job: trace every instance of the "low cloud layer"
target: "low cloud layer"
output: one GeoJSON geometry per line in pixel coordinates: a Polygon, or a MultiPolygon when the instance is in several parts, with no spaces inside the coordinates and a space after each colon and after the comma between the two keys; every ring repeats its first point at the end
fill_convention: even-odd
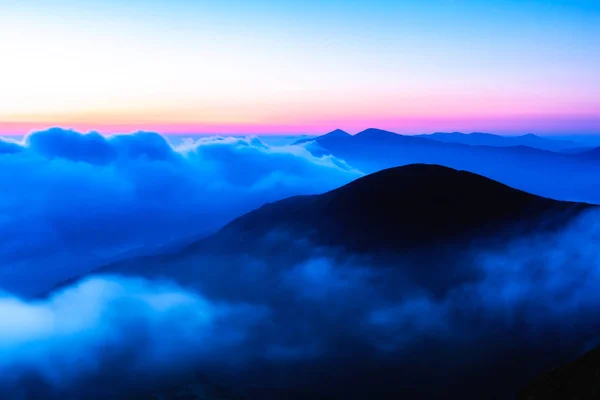
{"type": "Polygon", "coordinates": [[[268,309],[244,304],[228,304],[211,302],[200,295],[165,282],[156,282],[139,279],[106,276],[86,280],[74,286],[62,290],[43,300],[27,301],[5,294],[0,296],[0,368],[3,372],[0,378],[0,394],[3,399],[36,398],[36,393],[43,393],[42,398],[105,398],[112,390],[123,396],[123,391],[136,389],[137,385],[153,385],[169,376],[175,378],[187,368],[244,361],[243,347],[252,328],[268,316],[268,309]],[[98,387],[98,382],[110,378],[111,384],[104,388],[98,387]],[[86,387],[90,379],[94,383],[86,387]]]}
{"type": "MultiPolygon", "coordinates": [[[[600,216],[595,212],[583,216],[561,232],[522,238],[495,249],[478,249],[464,260],[440,260],[432,272],[461,266],[447,264],[455,261],[480,271],[478,279],[459,282],[442,294],[422,279],[414,281],[411,269],[420,267],[408,264],[378,265],[368,258],[341,254],[336,249],[311,249],[308,243],[299,242],[300,248],[308,248],[312,256],[300,262],[297,258],[269,260],[247,255],[233,259],[195,258],[181,262],[193,264],[194,275],[178,274],[184,264],[169,264],[172,276],[188,288],[156,280],[107,276],[93,277],[43,300],[21,300],[9,295],[0,296],[0,313],[8,317],[0,321],[0,368],[11,372],[0,379],[0,388],[11,398],[25,377],[36,376],[36,382],[60,398],[73,398],[110,376],[110,388],[124,392],[134,379],[151,387],[172,376],[193,371],[217,375],[241,372],[241,386],[293,388],[308,384],[320,393],[333,393],[340,398],[358,398],[368,392],[381,398],[389,392],[437,395],[451,389],[463,394],[462,398],[483,398],[486,394],[513,395],[524,380],[598,342],[600,319],[596,312],[600,304],[600,259],[598,255],[600,216]],[[201,288],[204,283],[212,289],[206,294],[201,288]]],[[[16,398],[36,398],[30,393],[16,398]]]]}
{"type": "Polygon", "coordinates": [[[82,272],[125,254],[149,253],[159,251],[160,246],[192,240],[217,228],[231,219],[265,203],[293,195],[324,192],[359,177],[361,173],[332,156],[314,157],[301,146],[271,147],[256,138],[207,138],[185,141],[174,148],[159,134],[145,132],[107,137],[94,133],[83,134],[73,131],[56,128],[31,134],[20,142],[0,139],[0,288],[21,293],[37,293],[52,283],[82,272]]]}
{"type": "MultiPolygon", "coordinates": [[[[230,376],[228,383],[242,387],[280,388],[312,387],[319,394],[334,393],[339,399],[382,397],[393,389],[392,397],[432,398],[451,389],[466,395],[460,398],[490,398],[490,393],[511,395],[524,380],[598,342],[600,294],[600,215],[593,210],[559,232],[523,237],[492,249],[478,248],[463,257],[434,260],[424,268],[413,260],[380,263],[367,256],[344,253],[341,249],[318,248],[288,232],[274,232],[263,239],[260,252],[200,254],[191,251],[163,266],[158,258],[135,265],[124,276],[110,275],[92,277],[63,289],[46,298],[31,299],[11,292],[30,294],[127,251],[142,248],[152,253],[165,244],[195,237],[260,204],[293,194],[323,192],[362,175],[332,156],[313,157],[301,146],[273,147],[253,138],[208,138],[184,141],[173,148],[159,135],[147,133],[109,137],[55,129],[29,135],[23,142],[0,141],[0,279],[5,291],[0,297],[0,397],[11,400],[101,398],[128,398],[129,393],[185,380],[199,372],[230,376]]],[[[269,399],[263,392],[250,398],[269,399]]],[[[232,246],[240,242],[231,231],[232,246]]],[[[271,398],[287,397],[276,390],[271,398]]]]}

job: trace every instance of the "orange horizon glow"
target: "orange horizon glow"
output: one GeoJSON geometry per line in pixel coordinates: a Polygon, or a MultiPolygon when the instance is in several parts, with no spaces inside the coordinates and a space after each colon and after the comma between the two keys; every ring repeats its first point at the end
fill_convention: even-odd
{"type": "Polygon", "coordinates": [[[501,6],[491,8],[486,2],[433,0],[426,2],[355,2],[351,8],[343,2],[305,2],[301,8],[286,0],[265,6],[182,0],[156,0],[150,8],[139,2],[103,1],[100,14],[96,0],[67,1],[17,2],[0,12],[0,52],[3,58],[0,76],[0,134],[22,134],[54,126],[107,133],[121,133],[144,130],[166,133],[247,134],[319,134],[338,128],[356,132],[373,126],[404,134],[440,131],[482,131],[502,134],[525,133],[548,134],[600,134],[600,44],[598,40],[600,7],[532,0],[527,6],[515,1],[500,1],[501,6]]]}
{"type": "Polygon", "coordinates": [[[29,133],[54,127],[59,127],[84,132],[96,131],[105,134],[128,133],[138,131],[150,131],[165,134],[202,134],[235,135],[280,134],[298,135],[303,134],[316,135],[339,129],[354,133],[370,128],[384,129],[403,134],[417,134],[430,133],[438,131],[485,132],[503,134],[522,134],[526,133],[547,134],[558,134],[571,131],[572,134],[599,134],[600,118],[592,114],[575,116],[554,116],[550,118],[538,115],[526,116],[457,117],[371,118],[341,118],[324,119],[302,123],[270,125],[262,122],[250,123],[239,123],[151,122],[123,122],[119,123],[58,120],[54,122],[0,122],[0,135],[24,135],[29,133]]]}

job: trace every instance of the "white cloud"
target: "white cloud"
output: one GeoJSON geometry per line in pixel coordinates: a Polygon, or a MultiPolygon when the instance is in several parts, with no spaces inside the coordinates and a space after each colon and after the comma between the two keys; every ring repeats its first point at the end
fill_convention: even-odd
{"type": "Polygon", "coordinates": [[[271,147],[256,138],[207,138],[186,142],[174,148],[160,134],[139,132],[134,134],[104,137],[96,133],[82,134],[72,131],[55,128],[29,135],[20,143],[0,141],[0,278],[5,289],[26,293],[42,290],[52,283],[82,272],[132,249],[141,249],[151,253],[159,245],[198,237],[218,227],[239,215],[265,203],[293,195],[317,193],[332,189],[362,175],[334,157],[314,157],[306,149],[297,146],[271,147]]]}

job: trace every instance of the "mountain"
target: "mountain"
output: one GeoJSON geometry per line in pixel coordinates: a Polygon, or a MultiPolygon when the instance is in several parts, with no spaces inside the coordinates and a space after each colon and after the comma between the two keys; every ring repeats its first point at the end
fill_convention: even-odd
{"type": "MultiPolygon", "coordinates": [[[[399,135],[393,132],[374,128],[369,128],[354,135],[354,138],[358,140],[377,141],[392,141],[398,139],[399,135]]],[[[406,136],[403,138],[407,139],[412,138],[411,136],[406,136]]]]}
{"type": "MultiPolygon", "coordinates": [[[[355,138],[374,140],[393,140],[399,137],[417,143],[425,143],[419,139],[427,139],[442,143],[476,146],[503,147],[529,147],[540,150],[544,150],[554,152],[576,152],[586,149],[574,141],[544,138],[533,134],[528,134],[516,136],[504,136],[486,133],[475,132],[468,134],[457,132],[445,133],[447,132],[438,132],[431,134],[409,135],[402,135],[389,131],[373,128],[369,128],[354,135],[355,138]]],[[[353,136],[344,131],[338,129],[327,134],[319,136],[296,141],[294,144],[299,144],[311,141],[321,142],[336,139],[347,140],[353,136]]]]}
{"type": "Polygon", "coordinates": [[[576,142],[568,140],[549,139],[532,134],[528,134],[515,136],[504,136],[486,133],[475,132],[468,134],[457,132],[448,133],[444,132],[437,132],[432,134],[416,135],[420,137],[447,143],[457,143],[478,146],[496,146],[500,147],[517,146],[526,146],[549,151],[566,151],[582,147],[576,142]]]}
{"type": "MultiPolygon", "coordinates": [[[[493,248],[525,235],[551,233],[593,205],[558,201],[525,193],[479,175],[438,165],[415,164],[383,170],[322,194],[292,197],[265,205],[234,220],[214,234],[170,254],[134,258],[100,268],[94,274],[114,274],[173,281],[216,302],[256,305],[269,309],[268,318],[248,334],[252,357],[247,368],[219,386],[234,389],[236,393],[249,393],[248,398],[265,400],[326,398],[334,400],[417,398],[500,398],[523,380],[523,369],[534,368],[523,361],[523,349],[515,347],[514,331],[490,329],[488,317],[478,309],[476,296],[449,314],[452,322],[468,332],[483,324],[483,335],[454,343],[445,332],[442,339],[435,338],[436,323],[421,325],[419,315],[428,318],[429,312],[414,293],[440,303],[455,291],[485,277],[473,252],[493,248]],[[391,319],[403,325],[372,325],[369,321],[381,311],[398,304],[410,314],[391,319]],[[407,340],[406,335],[415,337],[394,351],[378,348],[380,342],[407,340]],[[499,392],[497,397],[481,396],[491,390],[499,392]],[[508,344],[495,342],[500,338],[507,338],[508,344]],[[407,321],[416,317],[415,325],[407,321]]],[[[161,392],[164,399],[194,398],[189,389],[183,387],[161,392]]],[[[214,388],[202,381],[190,383],[197,393],[214,388]]],[[[389,141],[390,135],[372,130],[368,134],[389,141]]]]}
{"type": "Polygon", "coordinates": [[[587,150],[579,152],[572,156],[582,160],[587,160],[596,161],[600,160],[600,147],[597,147],[590,150],[587,150]]]}
{"type": "MultiPolygon", "coordinates": [[[[341,130],[337,130],[324,135],[298,141],[295,144],[313,141],[326,148],[332,147],[338,149],[355,147],[361,145],[391,145],[390,150],[399,150],[398,146],[405,146],[404,153],[411,151],[421,152],[425,150],[431,151],[436,150],[454,151],[483,154],[487,153],[504,155],[509,154],[542,155],[559,159],[568,159],[568,156],[522,144],[514,144],[506,146],[481,145],[477,146],[446,140],[434,140],[431,135],[402,135],[389,131],[373,128],[369,128],[354,135],[349,134],[341,130]]],[[[436,135],[441,135],[445,138],[445,134],[441,133],[436,135]]],[[[464,136],[472,135],[456,134],[464,136]]],[[[421,155],[418,152],[415,156],[421,155]]],[[[547,140],[542,138],[538,139],[547,140]]]]}
{"type": "Polygon", "coordinates": [[[222,234],[236,229],[249,237],[261,237],[274,230],[290,230],[312,240],[319,245],[342,246],[347,250],[371,252],[385,250],[395,250],[427,246],[446,240],[488,233],[504,233],[517,222],[533,221],[545,214],[559,211],[569,213],[585,209],[585,205],[550,200],[520,191],[473,173],[436,165],[416,164],[384,170],[356,180],[344,186],[321,195],[292,197],[263,207],[237,219],[223,229],[222,234]]]}
{"type": "MultiPolygon", "coordinates": [[[[340,129],[336,129],[336,130],[330,132],[324,135],[318,136],[319,141],[326,141],[334,139],[343,139],[351,136],[350,134],[340,129]]],[[[294,145],[301,144],[313,141],[317,138],[315,137],[308,137],[310,138],[305,138],[297,141],[293,143],[294,145]]]]}
{"type": "MultiPolygon", "coordinates": [[[[367,255],[376,263],[387,264],[409,259],[416,263],[435,263],[440,258],[452,256],[473,246],[491,245],[519,235],[556,229],[581,212],[593,206],[587,204],[557,201],[525,193],[479,175],[442,166],[418,164],[388,169],[363,177],[337,189],[318,195],[296,196],[265,205],[234,220],[214,234],[170,255],[136,258],[110,265],[98,271],[166,277],[189,285],[200,280],[201,273],[195,267],[200,257],[204,260],[242,255],[251,255],[284,267],[311,258],[316,247],[338,249],[347,257],[352,254],[367,255]]],[[[423,283],[436,290],[451,286],[461,275],[451,276],[454,272],[449,270],[423,283]]],[[[201,285],[203,290],[215,289],[206,281],[201,285]]],[[[235,261],[227,267],[235,270],[235,261]]]]}
{"type": "Polygon", "coordinates": [[[447,143],[424,137],[402,135],[387,131],[371,128],[354,135],[327,136],[317,137],[306,148],[316,156],[330,154],[344,160],[350,165],[366,173],[370,173],[397,166],[419,163],[441,165],[457,169],[470,171],[504,183],[512,187],[542,196],[558,199],[600,203],[600,193],[596,190],[600,182],[600,163],[592,159],[588,159],[572,154],[554,152],[526,146],[475,146],[458,143],[447,143]]]}
{"type": "Polygon", "coordinates": [[[598,378],[600,374],[600,347],[590,351],[573,361],[566,364],[535,380],[528,386],[519,393],[518,400],[561,400],[565,399],[592,400],[598,399],[600,394],[600,381],[598,378]]]}

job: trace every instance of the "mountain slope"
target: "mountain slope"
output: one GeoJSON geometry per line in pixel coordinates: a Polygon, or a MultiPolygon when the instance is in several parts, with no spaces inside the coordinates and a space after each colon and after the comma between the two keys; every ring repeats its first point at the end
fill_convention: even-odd
{"type": "Polygon", "coordinates": [[[418,163],[443,165],[452,168],[470,171],[504,183],[512,187],[542,196],[558,199],[600,203],[600,196],[596,188],[600,182],[600,165],[596,160],[579,157],[571,154],[548,151],[526,146],[475,146],[458,143],[447,143],[423,137],[400,135],[392,132],[373,129],[368,129],[353,136],[335,137],[317,137],[306,148],[316,155],[331,154],[346,161],[351,166],[367,173],[398,166],[418,163]]]}
{"type": "Polygon", "coordinates": [[[235,230],[251,237],[260,237],[274,230],[290,230],[309,238],[322,245],[342,246],[351,251],[364,251],[395,250],[433,245],[441,241],[482,233],[503,234],[519,225],[532,229],[537,226],[534,222],[545,214],[560,212],[567,216],[584,209],[584,205],[550,200],[519,191],[476,174],[435,165],[416,164],[383,170],[321,195],[294,197],[267,205],[232,222],[221,232],[225,233],[235,230]]]}
{"type": "Polygon", "coordinates": [[[529,134],[514,136],[504,136],[486,133],[475,132],[468,134],[457,132],[445,133],[447,132],[437,132],[432,134],[418,135],[420,137],[448,143],[458,143],[477,146],[495,146],[499,147],[518,146],[527,146],[543,150],[554,151],[563,151],[580,147],[578,143],[567,140],[560,140],[544,138],[533,134],[529,134]]]}
{"type": "Polygon", "coordinates": [[[421,294],[435,303],[452,297],[456,290],[480,282],[486,273],[472,258],[469,248],[477,238],[477,251],[526,233],[555,230],[592,205],[555,201],[522,192],[475,174],[435,165],[418,164],[384,170],[362,178],[325,194],[294,197],[271,203],[238,218],[214,234],[172,254],[137,258],[108,266],[95,272],[173,280],[184,288],[198,290],[203,296],[216,302],[265,306],[270,312],[250,337],[252,352],[257,352],[240,382],[228,385],[238,393],[254,388],[252,399],[297,399],[328,398],[337,400],[362,399],[431,398],[498,399],[522,384],[523,372],[538,371],[540,362],[521,347],[514,349],[518,327],[504,329],[499,336],[509,341],[498,345],[498,330],[489,325],[488,314],[476,304],[480,299],[475,295],[447,315],[448,328],[480,333],[467,340],[452,341],[445,331],[437,338],[437,324],[420,326],[421,316],[428,318],[428,307],[422,308],[421,294]],[[394,342],[405,334],[415,339],[393,350],[382,350],[378,344],[394,342]],[[384,325],[371,319],[383,311],[384,325]],[[496,397],[480,396],[491,391],[496,397]]]}
{"type": "Polygon", "coordinates": [[[573,154],[573,157],[583,160],[589,160],[596,161],[600,160],[600,147],[597,147],[590,150],[586,150],[575,154],[573,154]]]}
{"type": "Polygon", "coordinates": [[[600,381],[598,377],[600,376],[600,347],[590,351],[579,358],[556,369],[550,373],[542,376],[533,382],[520,393],[518,397],[519,400],[594,400],[599,398],[600,394],[600,381]]]}
{"type": "Polygon", "coordinates": [[[299,140],[293,143],[294,145],[301,144],[313,141],[317,139],[320,141],[326,141],[334,139],[343,139],[351,137],[352,136],[348,133],[340,129],[335,130],[328,133],[317,137],[313,137],[299,140]]]}
{"type": "MultiPolygon", "coordinates": [[[[490,245],[523,234],[558,228],[591,205],[586,204],[555,201],[526,193],[478,175],[441,166],[418,164],[384,170],[356,180],[342,187],[320,195],[298,196],[271,203],[236,219],[216,233],[185,248],[174,254],[128,260],[105,267],[97,272],[114,272],[168,277],[188,284],[198,279],[198,271],[195,266],[207,261],[206,257],[228,257],[250,255],[267,259],[283,268],[311,257],[315,247],[337,248],[344,254],[363,254],[385,262],[413,256],[423,265],[450,254],[468,250],[470,245],[490,245]]],[[[440,278],[436,285],[450,286],[454,278],[450,269],[447,283],[440,278]]],[[[235,261],[229,267],[235,270],[235,261]]]]}

